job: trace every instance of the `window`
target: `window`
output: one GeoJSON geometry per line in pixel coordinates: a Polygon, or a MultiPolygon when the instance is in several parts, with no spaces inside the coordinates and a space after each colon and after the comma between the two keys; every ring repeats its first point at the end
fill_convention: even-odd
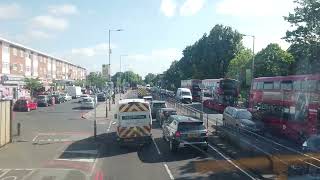
{"type": "Polygon", "coordinates": [[[263,87],[263,89],[268,90],[273,89],[273,82],[264,82],[263,87]]]}
{"type": "Polygon", "coordinates": [[[142,119],[146,119],[147,118],[146,115],[132,115],[130,116],[121,116],[121,119],[124,120],[129,120],[142,119]]]}
{"type": "Polygon", "coordinates": [[[236,115],[236,118],[239,119],[251,119],[252,117],[251,113],[248,111],[238,111],[236,115]]]}
{"type": "Polygon", "coordinates": [[[257,89],[257,82],[254,82],[253,85],[252,89],[255,89],[253,90],[257,89]]]}
{"type": "Polygon", "coordinates": [[[22,50],[20,50],[20,57],[24,57],[24,51],[22,50]]]}
{"type": "Polygon", "coordinates": [[[13,47],[12,49],[14,57],[15,56],[17,56],[17,49],[13,47]]]}
{"type": "Polygon", "coordinates": [[[295,81],[293,83],[293,89],[296,90],[301,90],[301,81],[299,80],[295,81]]]}
{"type": "Polygon", "coordinates": [[[320,91],[320,81],[318,81],[317,86],[317,90],[320,91]]]}
{"type": "Polygon", "coordinates": [[[280,82],[279,81],[275,81],[274,84],[274,89],[280,89],[280,82]]]}
{"type": "Polygon", "coordinates": [[[282,81],[281,84],[281,89],[284,90],[292,90],[293,89],[293,85],[292,81],[282,81]]]}
{"type": "Polygon", "coordinates": [[[9,63],[5,62],[3,62],[2,65],[4,69],[9,69],[9,63]]]}
{"type": "Polygon", "coordinates": [[[181,122],[183,123],[179,123],[178,128],[179,131],[189,131],[200,130],[204,130],[205,128],[202,122],[186,122],[188,123],[181,122]]]}
{"type": "Polygon", "coordinates": [[[26,72],[30,72],[30,66],[26,66],[26,72]]]}
{"type": "Polygon", "coordinates": [[[16,65],[18,64],[13,64],[12,66],[12,70],[17,71],[18,66],[16,65]]]}
{"type": "Polygon", "coordinates": [[[257,89],[259,90],[263,89],[263,82],[258,82],[257,85],[257,89]]]}
{"type": "Polygon", "coordinates": [[[316,91],[317,87],[317,81],[315,80],[308,80],[309,88],[310,91],[316,91]]]}
{"type": "Polygon", "coordinates": [[[20,66],[20,72],[23,72],[24,69],[24,65],[23,64],[19,64],[20,66]]]}

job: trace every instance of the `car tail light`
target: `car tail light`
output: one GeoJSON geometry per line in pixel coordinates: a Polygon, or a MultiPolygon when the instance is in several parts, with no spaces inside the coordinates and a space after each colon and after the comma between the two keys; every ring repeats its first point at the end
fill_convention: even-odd
{"type": "Polygon", "coordinates": [[[176,137],[181,137],[181,135],[180,131],[176,131],[175,136],[176,137]]]}

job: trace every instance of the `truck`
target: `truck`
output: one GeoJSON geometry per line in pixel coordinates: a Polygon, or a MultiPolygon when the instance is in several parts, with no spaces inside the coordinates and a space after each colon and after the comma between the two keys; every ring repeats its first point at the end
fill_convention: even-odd
{"type": "Polygon", "coordinates": [[[82,93],[81,88],[80,86],[66,86],[65,91],[74,99],[78,98],[80,97],[82,93]]]}
{"type": "Polygon", "coordinates": [[[192,101],[201,102],[201,91],[202,81],[197,79],[191,79],[189,80],[181,80],[181,88],[186,88],[190,89],[192,96],[192,101]]]}
{"type": "Polygon", "coordinates": [[[152,141],[152,133],[151,135],[152,123],[151,112],[149,103],[142,99],[125,99],[119,101],[118,105],[117,112],[114,117],[118,125],[117,130],[117,140],[120,146],[123,146],[131,144],[140,145],[149,145],[152,141]]]}

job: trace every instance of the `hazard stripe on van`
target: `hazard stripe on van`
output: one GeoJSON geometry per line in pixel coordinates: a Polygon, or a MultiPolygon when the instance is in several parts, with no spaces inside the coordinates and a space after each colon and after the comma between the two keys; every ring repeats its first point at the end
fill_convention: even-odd
{"type": "Polygon", "coordinates": [[[149,107],[148,104],[144,103],[140,103],[134,102],[135,103],[131,103],[122,105],[119,106],[119,112],[130,112],[145,111],[149,111],[149,107]]]}
{"type": "Polygon", "coordinates": [[[149,136],[151,132],[151,127],[149,126],[138,126],[134,127],[118,127],[118,136],[121,138],[129,138],[145,136],[149,136]]]}

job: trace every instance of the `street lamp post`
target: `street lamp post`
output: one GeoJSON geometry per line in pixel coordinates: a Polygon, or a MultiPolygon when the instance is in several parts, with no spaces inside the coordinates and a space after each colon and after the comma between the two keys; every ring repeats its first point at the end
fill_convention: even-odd
{"type": "Polygon", "coordinates": [[[251,75],[252,81],[254,77],[254,72],[255,58],[255,50],[254,52],[255,44],[255,36],[253,35],[241,34],[244,36],[252,37],[252,42],[253,40],[252,45],[252,54],[253,52],[252,61],[252,67],[251,72],[252,70],[251,75]]]}
{"type": "MultiPolygon", "coordinates": [[[[108,34],[108,52],[109,68],[109,76],[108,78],[110,82],[111,80],[111,44],[110,46],[111,38],[111,32],[114,31],[123,31],[123,29],[117,29],[115,30],[109,29],[108,34]]],[[[109,111],[111,111],[111,96],[109,99],[109,111]]],[[[108,117],[108,113],[107,100],[106,103],[106,117],[108,117]]]]}
{"type": "MultiPolygon", "coordinates": [[[[129,55],[120,55],[120,86],[122,86],[122,57],[127,56],[129,55]]],[[[122,95],[121,89],[124,87],[121,87],[120,90],[120,101],[121,99],[121,93],[122,95]]]]}

